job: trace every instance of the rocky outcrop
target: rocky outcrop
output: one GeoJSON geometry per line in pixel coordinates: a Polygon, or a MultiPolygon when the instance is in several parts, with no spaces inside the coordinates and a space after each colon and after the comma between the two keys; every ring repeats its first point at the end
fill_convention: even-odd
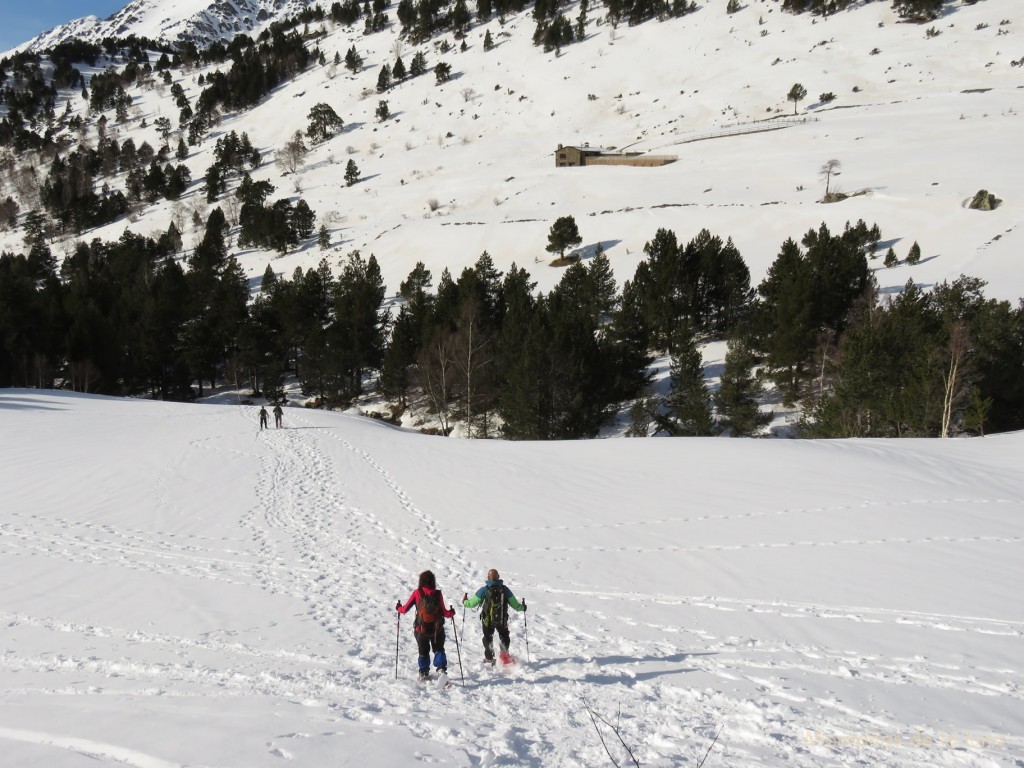
{"type": "Polygon", "coordinates": [[[998,207],[1002,201],[986,190],[980,189],[975,195],[968,206],[970,209],[986,211],[991,211],[998,207]]]}

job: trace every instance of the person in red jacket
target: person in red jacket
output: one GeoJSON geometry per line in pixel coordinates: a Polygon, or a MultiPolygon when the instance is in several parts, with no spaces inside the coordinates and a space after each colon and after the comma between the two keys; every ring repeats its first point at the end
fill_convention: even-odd
{"type": "Polygon", "coordinates": [[[415,605],[414,633],[418,648],[418,667],[420,680],[429,680],[430,652],[434,652],[433,662],[439,676],[447,675],[447,661],[444,649],[445,639],[444,619],[454,617],[454,610],[445,606],[443,595],[437,587],[434,574],[428,570],[421,573],[419,577],[419,586],[414,590],[405,604],[396,603],[396,610],[401,614],[405,614],[415,605]]]}

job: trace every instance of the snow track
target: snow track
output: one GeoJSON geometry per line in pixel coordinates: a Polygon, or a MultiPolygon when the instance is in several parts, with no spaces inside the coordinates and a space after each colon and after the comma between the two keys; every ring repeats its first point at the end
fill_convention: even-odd
{"type": "MultiPolygon", "coordinates": [[[[67,768],[96,763],[137,766],[406,765],[415,761],[470,766],[589,766],[610,764],[587,707],[610,721],[644,766],[696,765],[721,729],[709,766],[1011,766],[1024,749],[1024,616],[1011,586],[991,574],[1020,576],[1022,486],[991,457],[986,459],[996,493],[966,493],[964,479],[942,486],[943,455],[923,453],[898,471],[900,494],[864,498],[813,487],[764,490],[794,459],[791,447],[764,448],[756,495],[739,504],[715,500],[729,471],[710,457],[690,482],[688,503],[674,500],[671,465],[709,452],[680,440],[681,456],[661,460],[633,441],[588,445],[586,457],[568,447],[465,443],[415,436],[358,418],[287,409],[284,429],[254,432],[255,408],[165,406],[56,399],[72,411],[58,441],[38,436],[39,425],[15,411],[11,430],[21,444],[34,435],[70,482],[32,487],[15,479],[9,507],[0,518],[0,573],[9,599],[0,612],[0,747],[22,762],[67,768]],[[420,569],[433,568],[450,602],[479,586],[487,567],[497,567],[532,611],[511,617],[515,668],[482,668],[477,616],[456,609],[462,664],[448,623],[449,691],[416,684],[411,614],[397,623],[393,602],[407,596],[420,569]],[[106,425],[111,455],[96,463],[90,437],[94,423],[106,425]],[[166,438],[158,451],[138,451],[137,430],[159,428],[166,438]]],[[[875,461],[881,478],[894,460],[887,445],[844,454],[854,473],[875,461]]],[[[27,474],[31,451],[0,455],[4,466],[27,474]]],[[[614,733],[601,726],[606,745],[620,765],[630,761],[614,733]]],[[[833,460],[834,443],[816,466],[823,473],[833,460]]]]}

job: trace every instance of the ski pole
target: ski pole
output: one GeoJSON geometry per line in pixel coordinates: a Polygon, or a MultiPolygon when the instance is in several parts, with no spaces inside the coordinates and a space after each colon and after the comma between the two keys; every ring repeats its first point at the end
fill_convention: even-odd
{"type": "Polygon", "coordinates": [[[466,606],[465,604],[468,599],[468,593],[464,593],[463,604],[462,624],[461,629],[464,634],[464,626],[466,610],[466,606]]]}
{"type": "Polygon", "coordinates": [[[400,607],[400,602],[396,602],[397,621],[396,624],[396,680],[398,679],[399,651],[400,627],[401,612],[397,612],[400,607]]]}
{"type": "Polygon", "coordinates": [[[528,628],[526,616],[526,611],[527,605],[525,599],[522,602],[523,608],[524,632],[524,636],[527,654],[527,658],[528,664],[530,661],[529,647],[528,638],[528,628]]]}
{"type": "Polygon", "coordinates": [[[453,631],[455,639],[460,669],[460,674],[463,686],[465,686],[464,670],[461,659],[461,654],[456,626],[453,615],[452,619],[453,625],[453,631]]]}

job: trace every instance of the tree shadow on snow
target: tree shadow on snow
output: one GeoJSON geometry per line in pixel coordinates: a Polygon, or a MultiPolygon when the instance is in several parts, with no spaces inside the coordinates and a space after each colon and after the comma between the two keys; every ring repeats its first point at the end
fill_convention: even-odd
{"type": "Polygon", "coordinates": [[[893,247],[904,238],[899,237],[890,239],[879,241],[876,251],[880,251],[884,252],[893,247]]]}
{"type": "Polygon", "coordinates": [[[50,405],[43,405],[36,401],[28,399],[23,400],[0,394],[0,410],[18,410],[41,411],[63,411],[67,409],[50,405]]]}
{"type": "MultiPolygon", "coordinates": [[[[589,666],[595,665],[599,667],[614,666],[618,668],[606,672],[587,671],[582,680],[588,683],[604,685],[631,685],[660,677],[690,673],[699,670],[695,667],[679,666],[688,658],[718,655],[714,652],[676,653],[669,656],[648,656],[644,657],[618,656],[596,657],[583,661],[578,657],[561,657],[542,660],[527,664],[534,672],[569,663],[578,666],[583,663],[589,666]],[[639,664],[650,664],[669,665],[666,667],[648,671],[631,671],[639,664]],[[621,668],[628,665],[629,669],[621,668]]],[[[531,682],[538,684],[558,682],[578,682],[579,678],[553,673],[541,676],[531,677],[531,682]]],[[[506,684],[516,682],[516,677],[488,679],[485,684],[506,684]]]]}
{"type": "Polygon", "coordinates": [[[598,246],[605,252],[622,242],[621,240],[610,240],[606,241],[601,241],[584,247],[573,252],[582,260],[593,258],[597,254],[598,246]]]}
{"type": "MultiPolygon", "coordinates": [[[[881,296],[893,296],[902,294],[906,286],[904,283],[899,285],[880,287],[877,293],[881,296]]],[[[926,283],[915,283],[916,287],[924,291],[930,290],[934,284],[926,283]]]]}
{"type": "Polygon", "coordinates": [[[724,363],[716,363],[704,366],[703,375],[705,379],[720,379],[724,373],[725,367],[724,363]]]}

